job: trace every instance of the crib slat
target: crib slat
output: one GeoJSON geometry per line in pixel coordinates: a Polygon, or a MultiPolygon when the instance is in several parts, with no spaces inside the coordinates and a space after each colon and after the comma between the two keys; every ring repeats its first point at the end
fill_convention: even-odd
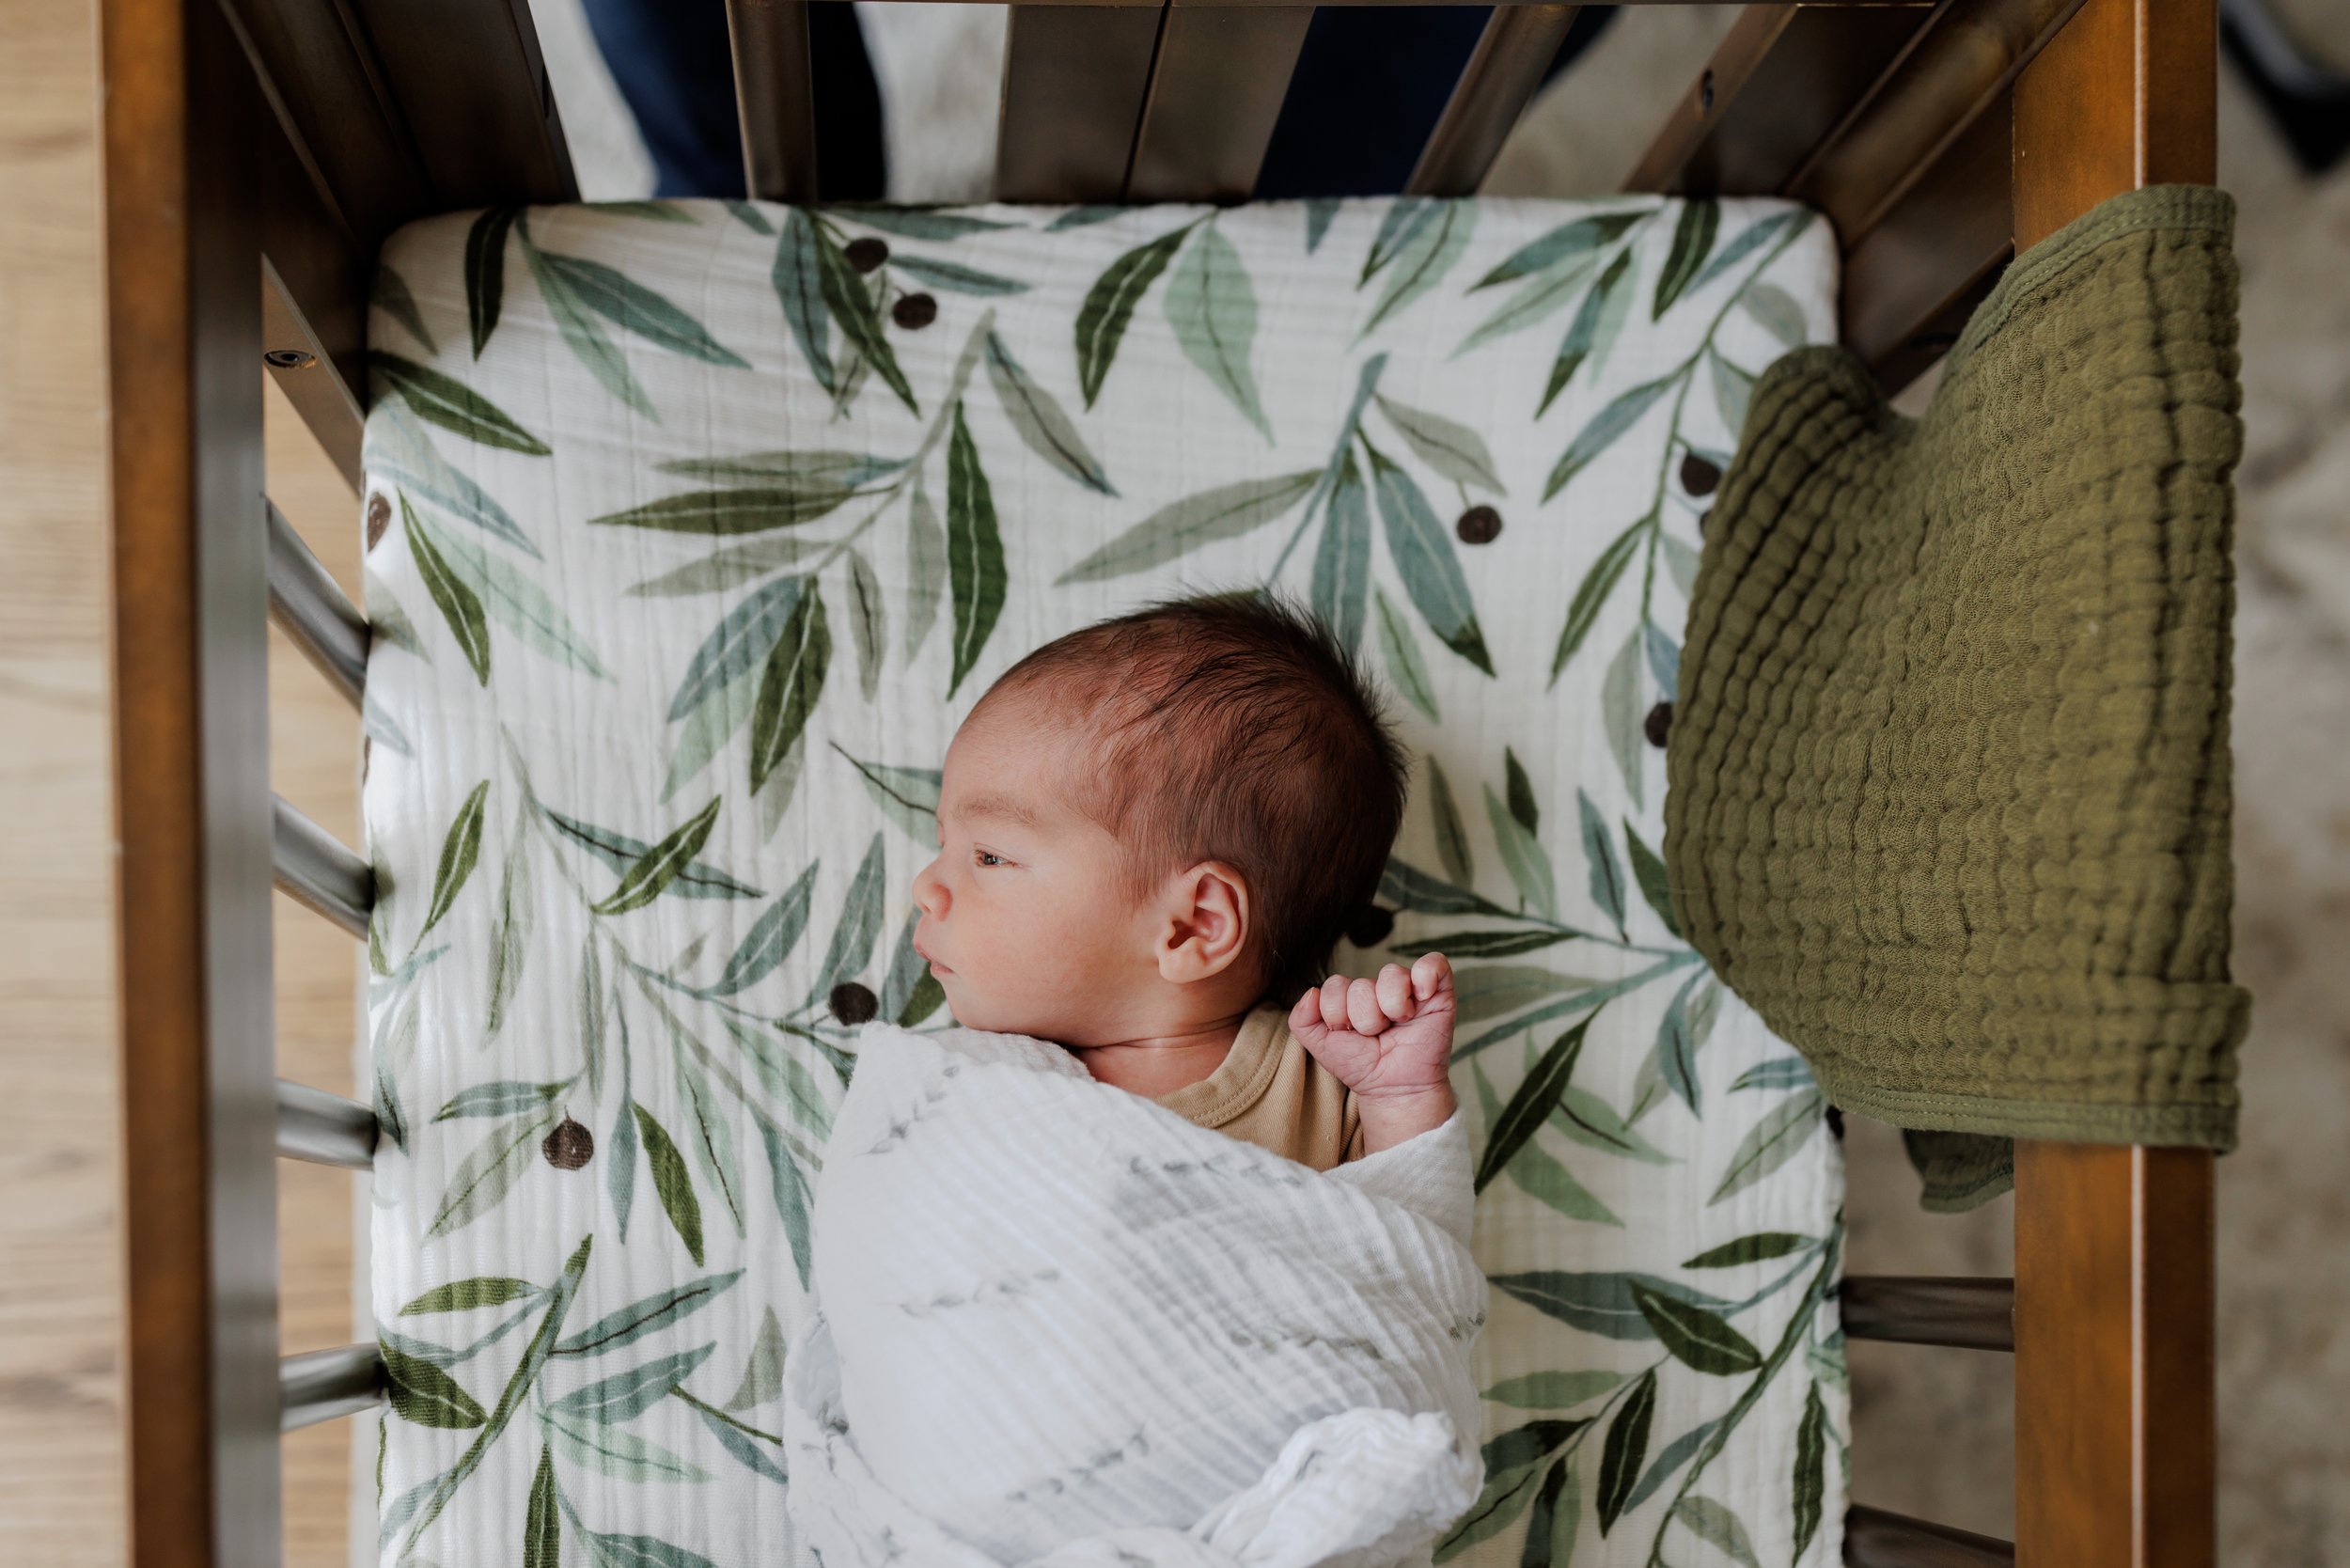
{"type": "Polygon", "coordinates": [[[359,1343],[286,1356],[279,1361],[280,1432],[288,1432],[369,1409],[384,1397],[386,1383],[383,1361],[376,1344],[359,1343]]]}
{"type": "Polygon", "coordinates": [[[1864,1506],[1855,1506],[1846,1513],[1842,1560],[1847,1568],[2013,1568],[2016,1552],[2012,1543],[1864,1506]]]}
{"type": "Polygon", "coordinates": [[[370,634],[368,623],[275,505],[264,497],[269,541],[269,590],[272,619],[355,708],[362,702],[370,634]]]}
{"type": "Polygon", "coordinates": [[[275,1146],[277,1157],[355,1169],[370,1168],[378,1137],[377,1115],[368,1106],[335,1094],[280,1078],[276,1082],[275,1146]]]}
{"type": "Polygon", "coordinates": [[[805,0],[728,0],[727,8],[748,193],[757,199],[807,203],[818,198],[818,164],[808,23],[805,0]]]}
{"type": "Polygon", "coordinates": [[[2014,1282],[2010,1278],[1848,1276],[1842,1283],[1840,1301],[1843,1330],[1850,1339],[2007,1351],[2013,1350],[2014,1282]]]}
{"type": "Polygon", "coordinates": [[[372,868],[281,798],[273,795],[272,859],[276,887],[356,936],[365,937],[375,893],[372,868]]]}
{"type": "Polygon", "coordinates": [[[1405,187],[1405,194],[1463,197],[1475,193],[1561,46],[1580,7],[1539,4],[1496,7],[1405,187]]]}
{"type": "Polygon", "coordinates": [[[997,199],[1017,202],[1113,203],[1120,200],[1150,85],[1163,12],[1158,6],[1077,6],[1029,4],[1010,7],[994,187],[997,199]]]}
{"type": "Polygon", "coordinates": [[[1238,202],[1250,196],[1312,16],[1311,7],[1249,5],[1231,7],[1170,7],[1167,11],[1126,191],[1132,202],[1176,201],[1238,202]]]}

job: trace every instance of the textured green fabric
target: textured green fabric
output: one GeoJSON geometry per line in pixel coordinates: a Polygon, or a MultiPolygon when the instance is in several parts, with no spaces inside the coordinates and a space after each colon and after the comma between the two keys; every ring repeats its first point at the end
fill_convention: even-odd
{"type": "MultiPolygon", "coordinates": [[[[1915,421],[1890,412],[1860,359],[1841,346],[1796,349],[1762,375],[1703,542],[1668,745],[1666,856],[1684,932],[1725,980],[1809,1058],[1833,1102],[1905,1128],[2094,1141],[2231,1147],[2236,1135],[2236,1059],[2248,997],[2229,981],[2232,469],[2242,449],[2232,198],[2210,187],[2155,186],[2111,199],[2020,256],[1966,326],[1927,412],[1915,421]]],[[[1998,1191],[1998,1163],[1980,1142],[1945,1148],[1958,1189],[1998,1191]]]]}

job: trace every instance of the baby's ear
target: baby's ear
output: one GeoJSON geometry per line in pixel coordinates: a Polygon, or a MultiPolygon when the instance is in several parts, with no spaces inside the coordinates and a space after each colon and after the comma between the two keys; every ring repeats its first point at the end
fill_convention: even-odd
{"type": "Polygon", "coordinates": [[[1162,977],[1174,983],[1191,983],[1222,975],[1246,960],[1253,929],[1251,902],[1246,881],[1234,869],[1220,861],[1201,862],[1175,875],[1168,883],[1158,964],[1162,977]]]}

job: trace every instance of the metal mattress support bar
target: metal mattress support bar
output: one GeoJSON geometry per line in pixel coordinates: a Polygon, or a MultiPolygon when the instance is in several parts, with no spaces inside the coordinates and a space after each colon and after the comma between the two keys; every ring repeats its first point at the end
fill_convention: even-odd
{"type": "Polygon", "coordinates": [[[271,618],[354,708],[361,706],[370,635],[368,624],[274,504],[264,497],[268,536],[268,579],[271,618]]]}
{"type": "Polygon", "coordinates": [[[273,864],[275,885],[280,890],[359,937],[366,936],[375,892],[372,868],[281,798],[273,794],[273,864]]]}
{"type": "Polygon", "coordinates": [[[1856,1506],[1847,1511],[1842,1560],[1847,1568],[2014,1568],[2015,1549],[2012,1543],[1864,1506],[1856,1506]]]}
{"type": "Polygon", "coordinates": [[[361,1412],[373,1406],[385,1396],[386,1377],[379,1348],[371,1343],[357,1343],[330,1349],[285,1356],[279,1362],[280,1432],[287,1432],[361,1412]]]}
{"type": "Polygon", "coordinates": [[[1845,1278],[1840,1291],[1842,1330],[1852,1339],[2013,1352],[2014,1345],[2014,1283],[2012,1278],[1852,1276],[1845,1278]]]}
{"type": "Polygon", "coordinates": [[[378,1137],[378,1121],[372,1109],[354,1101],[280,1078],[276,1083],[275,1147],[278,1157],[354,1169],[370,1168],[378,1137]]]}

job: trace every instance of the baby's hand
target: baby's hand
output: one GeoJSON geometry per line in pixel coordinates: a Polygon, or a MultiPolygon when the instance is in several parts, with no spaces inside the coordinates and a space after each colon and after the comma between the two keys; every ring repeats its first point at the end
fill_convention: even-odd
{"type": "Polygon", "coordinates": [[[1457,1105],[1448,1076],[1455,1011],[1455,995],[1449,962],[1439,953],[1421,954],[1409,971],[1393,963],[1383,967],[1375,980],[1335,976],[1299,999],[1288,1020],[1292,1030],[1316,1058],[1354,1092],[1364,1127],[1366,1153],[1375,1152],[1445,1122],[1457,1105]]]}

